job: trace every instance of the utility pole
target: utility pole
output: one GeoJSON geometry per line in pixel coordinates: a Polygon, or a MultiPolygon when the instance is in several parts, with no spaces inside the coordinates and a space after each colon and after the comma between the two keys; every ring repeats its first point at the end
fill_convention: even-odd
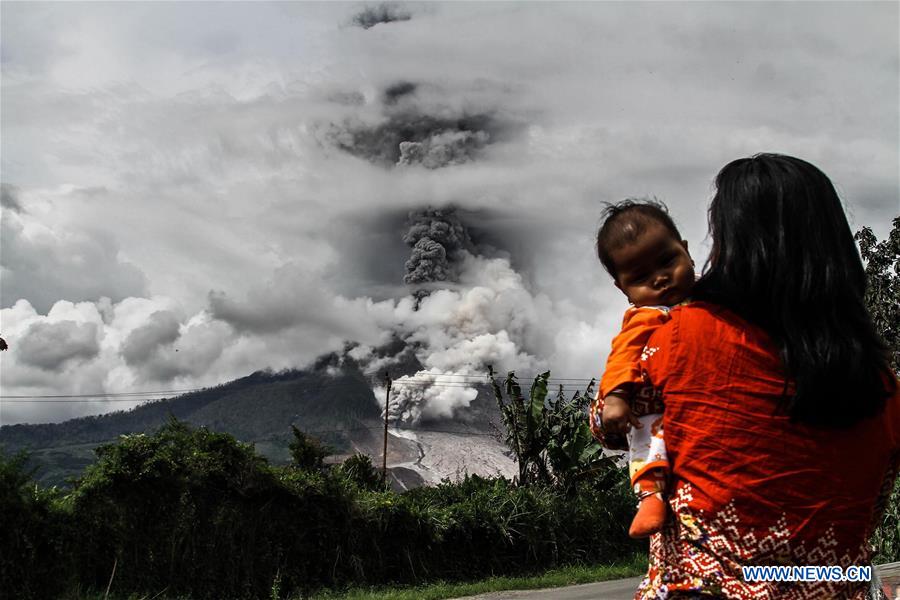
{"type": "Polygon", "coordinates": [[[388,415],[389,401],[392,381],[389,372],[385,372],[386,393],[385,400],[384,423],[383,454],[383,458],[382,471],[384,480],[387,481],[386,461],[387,455],[388,431],[388,415]]]}

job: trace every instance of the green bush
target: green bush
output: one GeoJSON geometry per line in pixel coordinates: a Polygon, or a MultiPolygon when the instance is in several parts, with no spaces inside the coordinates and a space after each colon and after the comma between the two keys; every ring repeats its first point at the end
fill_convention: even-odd
{"type": "Polygon", "coordinates": [[[373,491],[383,491],[386,485],[381,472],[374,467],[371,460],[368,456],[361,454],[355,454],[347,459],[339,466],[339,472],[354,485],[362,490],[373,491]]]}
{"type": "Polygon", "coordinates": [[[566,493],[563,489],[535,485],[520,487],[505,479],[487,479],[472,475],[457,483],[443,482],[440,486],[417,488],[399,496],[389,493],[368,496],[362,501],[366,505],[357,540],[372,547],[356,547],[357,556],[376,556],[377,560],[362,563],[366,583],[415,582],[431,579],[453,580],[494,575],[522,574],[565,564],[608,561],[640,551],[643,545],[628,538],[626,527],[633,512],[633,498],[623,472],[616,470],[608,480],[617,482],[608,488],[599,480],[580,482],[577,494],[566,493]]]}
{"type": "Polygon", "coordinates": [[[291,425],[293,438],[289,445],[289,450],[291,457],[293,466],[305,470],[320,470],[324,469],[324,460],[328,453],[328,449],[321,444],[317,439],[304,433],[295,426],[291,425]]]}
{"type": "Polygon", "coordinates": [[[64,549],[67,537],[64,518],[55,505],[59,497],[55,489],[41,490],[24,467],[27,458],[25,454],[7,457],[0,453],[0,513],[4,523],[0,531],[0,588],[7,597],[25,599],[54,597],[65,588],[71,570],[68,566],[64,549]]]}
{"type": "Polygon", "coordinates": [[[340,523],[348,521],[350,498],[341,485],[319,473],[272,469],[250,446],[236,442],[230,435],[192,429],[173,421],[152,436],[133,435],[98,450],[99,460],[77,484],[69,499],[78,536],[77,571],[83,586],[95,589],[105,585],[115,564],[114,590],[147,592],[167,589],[169,594],[189,594],[198,598],[263,597],[278,577],[285,588],[311,583],[321,584],[330,580],[326,562],[339,544],[340,523]]]}
{"type": "Polygon", "coordinates": [[[896,477],[892,490],[885,504],[881,525],[876,529],[872,538],[872,544],[875,550],[873,562],[880,564],[900,561],[900,477],[896,477]]]}
{"type": "MultiPolygon", "coordinates": [[[[892,220],[892,228],[886,240],[878,241],[871,228],[865,227],[855,234],[865,266],[867,283],[865,297],[865,302],[874,324],[890,354],[891,369],[900,378],[900,216],[892,220]]],[[[882,522],[874,533],[871,541],[876,550],[875,561],[881,563],[900,561],[900,478],[898,476],[884,508],[882,522]]]]}
{"type": "MultiPolygon", "coordinates": [[[[34,488],[19,459],[0,463],[1,506],[5,519],[2,553],[3,588],[22,598],[53,597],[65,589],[104,591],[113,573],[111,590],[114,595],[138,594],[196,598],[261,598],[357,584],[408,583],[533,572],[566,563],[610,561],[636,550],[624,531],[633,503],[623,484],[606,484],[602,478],[578,483],[577,493],[539,485],[517,487],[507,480],[472,477],[398,495],[385,489],[369,460],[354,457],[335,469],[322,466],[273,468],[249,446],[228,435],[191,428],[174,420],[155,434],[123,436],[115,443],[98,448],[99,461],[87,470],[67,497],[34,488]]],[[[625,481],[624,473],[609,470],[606,480],[625,481]]]]}

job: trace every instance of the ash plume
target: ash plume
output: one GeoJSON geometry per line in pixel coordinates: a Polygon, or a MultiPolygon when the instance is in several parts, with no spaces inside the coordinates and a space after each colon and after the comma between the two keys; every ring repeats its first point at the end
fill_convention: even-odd
{"type": "Polygon", "coordinates": [[[466,229],[458,217],[454,209],[428,209],[409,213],[409,229],[403,236],[403,241],[412,248],[411,255],[405,266],[404,283],[412,285],[448,281],[455,281],[457,276],[455,264],[459,262],[463,252],[474,251],[474,246],[466,229]]]}
{"type": "Polygon", "coordinates": [[[540,323],[546,325],[543,300],[532,296],[506,256],[485,257],[473,241],[463,215],[453,207],[423,209],[409,213],[403,240],[412,250],[403,281],[415,287],[411,295],[393,302],[391,314],[382,313],[381,325],[392,331],[393,343],[379,348],[356,346],[350,353],[366,374],[377,377],[389,369],[395,376],[388,412],[389,419],[398,425],[415,425],[423,421],[466,419],[473,403],[482,391],[488,363],[498,368],[534,372],[546,366],[531,350],[543,342],[535,337],[540,323]]]}
{"type": "Polygon", "coordinates": [[[365,7],[363,10],[353,16],[351,23],[364,29],[369,29],[379,24],[410,20],[411,16],[409,13],[393,3],[383,3],[378,5],[365,7]]]}
{"type": "Polygon", "coordinates": [[[482,131],[473,132],[469,131],[441,131],[422,141],[416,142],[405,141],[400,143],[400,156],[397,165],[412,165],[419,164],[430,169],[469,162],[474,155],[476,151],[488,144],[490,138],[486,132],[482,131]]]}
{"type": "Polygon", "coordinates": [[[19,200],[19,191],[17,187],[13,185],[5,183],[1,183],[0,186],[0,206],[13,212],[20,213],[24,211],[19,200]]]}
{"type": "Polygon", "coordinates": [[[396,392],[392,394],[388,412],[388,419],[396,423],[418,423],[422,421],[446,419],[453,418],[458,410],[469,407],[478,395],[478,389],[470,385],[470,379],[443,373],[436,369],[420,371],[412,376],[405,376],[397,379],[396,392]]]}
{"type": "Polygon", "coordinates": [[[347,122],[341,125],[331,124],[325,132],[325,137],[340,150],[364,159],[374,164],[388,168],[404,165],[420,165],[433,169],[473,161],[484,147],[493,142],[503,127],[492,117],[486,114],[464,115],[457,118],[437,117],[415,112],[403,112],[390,115],[383,123],[375,125],[347,122]]]}
{"type": "Polygon", "coordinates": [[[400,99],[414,94],[418,86],[414,83],[406,81],[401,81],[397,83],[389,86],[383,91],[383,103],[387,106],[395,105],[400,99]]]}

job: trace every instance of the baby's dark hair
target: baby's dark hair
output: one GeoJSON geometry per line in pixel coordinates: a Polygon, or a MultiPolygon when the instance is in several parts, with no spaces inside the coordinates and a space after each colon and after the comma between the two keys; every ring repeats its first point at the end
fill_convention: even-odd
{"type": "Polygon", "coordinates": [[[677,240],[683,239],[669,214],[665,204],[655,199],[626,199],[619,202],[607,204],[602,213],[603,223],[597,234],[596,247],[599,260],[614,279],[617,277],[615,266],[610,255],[614,251],[624,246],[635,242],[640,235],[653,223],[660,224],[670,231],[677,240]]]}

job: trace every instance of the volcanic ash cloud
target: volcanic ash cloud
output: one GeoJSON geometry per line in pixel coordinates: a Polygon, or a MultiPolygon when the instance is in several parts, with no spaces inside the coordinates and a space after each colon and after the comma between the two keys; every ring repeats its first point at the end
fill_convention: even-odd
{"type": "Polygon", "coordinates": [[[427,209],[411,212],[409,216],[409,229],[403,236],[403,241],[412,248],[410,258],[405,265],[404,282],[411,285],[438,282],[454,282],[458,279],[457,267],[461,262],[466,253],[474,252],[474,246],[465,227],[452,209],[427,209]]]}
{"type": "Polygon", "coordinates": [[[408,230],[402,239],[412,248],[404,281],[413,287],[414,303],[398,301],[392,315],[394,322],[388,326],[413,350],[423,369],[414,375],[396,379],[389,410],[389,417],[399,423],[415,423],[424,420],[452,418],[468,407],[478,394],[475,384],[483,382],[488,367],[532,372],[545,366],[529,349],[534,345],[533,332],[550,318],[545,299],[537,299],[526,289],[522,278],[505,258],[489,258],[479,255],[465,226],[452,208],[422,210],[410,214],[408,230]]]}

